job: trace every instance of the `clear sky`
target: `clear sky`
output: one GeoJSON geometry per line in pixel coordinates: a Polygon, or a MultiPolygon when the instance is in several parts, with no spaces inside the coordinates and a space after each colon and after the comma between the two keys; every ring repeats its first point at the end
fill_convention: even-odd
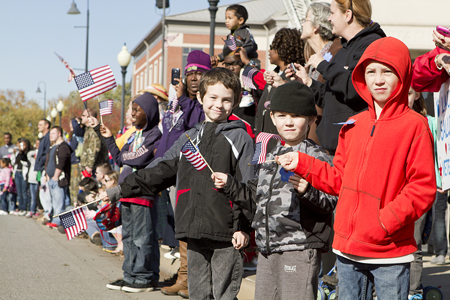
{"type": "MultiPolygon", "coordinates": [[[[0,90],[23,90],[27,99],[36,99],[43,107],[43,94],[36,93],[39,81],[45,81],[48,100],[56,100],[61,96],[68,96],[71,91],[76,90],[76,83],[67,81],[69,72],[51,50],[53,50],[65,59],[77,74],[84,73],[86,44],[86,28],[73,28],[77,26],[86,26],[87,0],[74,0],[81,15],[67,15],[73,0],[16,0],[12,1],[0,0],[0,31],[0,90]]],[[[130,53],[162,17],[162,9],[157,9],[155,0],[89,0],[90,19],[89,38],[89,70],[105,65],[110,65],[118,83],[122,83],[121,68],[117,61],[117,56],[125,42],[130,53]]],[[[208,0],[170,0],[170,7],[165,13],[169,15],[209,8],[208,0]]],[[[218,6],[233,4],[237,0],[220,0],[218,6]]],[[[125,78],[128,83],[131,78],[131,61],[125,78]]],[[[40,83],[40,89],[44,91],[44,84],[40,83]]]]}

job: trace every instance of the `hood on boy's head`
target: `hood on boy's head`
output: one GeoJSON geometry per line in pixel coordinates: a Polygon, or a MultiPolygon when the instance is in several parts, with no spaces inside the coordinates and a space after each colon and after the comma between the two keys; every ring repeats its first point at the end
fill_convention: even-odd
{"type": "Polygon", "coordinates": [[[365,51],[352,73],[352,81],[355,88],[359,95],[368,103],[371,116],[375,116],[373,100],[365,81],[365,68],[371,60],[387,65],[393,70],[399,78],[399,86],[387,102],[383,109],[383,117],[389,117],[395,114],[399,114],[408,108],[408,92],[411,84],[412,76],[412,71],[410,53],[406,45],[398,39],[391,37],[386,37],[374,41],[365,51]]]}
{"type": "Polygon", "coordinates": [[[138,104],[145,113],[147,118],[147,124],[141,129],[145,130],[153,128],[153,127],[158,125],[159,121],[159,114],[158,103],[155,97],[151,94],[147,92],[145,92],[145,93],[134,100],[135,103],[138,104]]]}
{"type": "Polygon", "coordinates": [[[73,129],[73,134],[76,136],[83,137],[85,132],[85,131],[84,127],[81,126],[76,119],[72,119],[71,121],[73,129]]]}

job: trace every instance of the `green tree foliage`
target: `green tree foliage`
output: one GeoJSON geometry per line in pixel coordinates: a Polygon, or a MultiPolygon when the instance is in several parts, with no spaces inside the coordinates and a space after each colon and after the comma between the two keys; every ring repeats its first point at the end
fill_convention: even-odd
{"type": "Polygon", "coordinates": [[[13,137],[13,143],[16,143],[18,138],[24,137],[28,139],[33,143],[37,137],[38,133],[37,128],[37,124],[40,119],[42,119],[43,111],[37,102],[33,100],[26,100],[24,91],[20,90],[16,91],[12,90],[0,90],[0,132],[2,137],[0,140],[0,145],[4,145],[3,138],[3,133],[10,132],[13,137]]]}

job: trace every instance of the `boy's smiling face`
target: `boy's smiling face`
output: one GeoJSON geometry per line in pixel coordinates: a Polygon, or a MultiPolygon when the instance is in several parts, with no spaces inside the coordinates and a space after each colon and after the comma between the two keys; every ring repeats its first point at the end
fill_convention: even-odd
{"type": "Polygon", "coordinates": [[[272,112],[271,110],[270,115],[272,120],[277,129],[278,133],[282,138],[285,143],[286,141],[286,146],[294,146],[302,142],[306,137],[308,130],[308,126],[310,126],[314,120],[314,117],[301,116],[297,114],[285,112],[272,112]]]}
{"type": "MultiPolygon", "coordinates": [[[[209,85],[203,99],[200,100],[200,102],[203,106],[206,121],[218,123],[226,121],[232,110],[234,105],[234,94],[232,89],[227,88],[220,82],[213,85],[209,85]]],[[[198,91],[197,98],[200,99],[200,94],[198,91]]]]}
{"type": "Polygon", "coordinates": [[[366,84],[374,100],[378,105],[382,108],[397,90],[399,85],[399,79],[397,75],[391,67],[376,61],[369,61],[365,69],[365,78],[366,84]]]}
{"type": "Polygon", "coordinates": [[[244,22],[244,18],[238,18],[233,10],[227,10],[225,16],[226,18],[225,23],[226,27],[230,30],[235,30],[239,28],[244,22]]]}

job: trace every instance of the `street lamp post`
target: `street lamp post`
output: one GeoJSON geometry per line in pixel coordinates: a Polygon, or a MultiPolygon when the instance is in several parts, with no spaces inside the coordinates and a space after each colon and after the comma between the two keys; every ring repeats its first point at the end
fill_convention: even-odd
{"type": "Polygon", "coordinates": [[[41,93],[40,87],[39,87],[42,82],[44,85],[44,105],[43,118],[45,118],[46,108],[46,83],[44,81],[41,81],[38,83],[38,87],[36,91],[37,93],[41,93]]]}
{"type": "Polygon", "coordinates": [[[131,58],[131,54],[127,51],[127,48],[125,44],[124,45],[119,53],[117,57],[119,65],[121,66],[122,70],[122,80],[123,78],[122,85],[122,89],[121,110],[121,123],[120,127],[121,133],[123,133],[122,131],[124,127],[124,113],[125,93],[125,81],[126,71],[127,67],[130,62],[131,58]]]}
{"type": "Polygon", "coordinates": [[[215,27],[215,23],[216,13],[218,9],[217,5],[219,2],[219,0],[208,0],[209,4],[210,5],[208,9],[210,12],[210,19],[211,17],[210,24],[210,49],[209,53],[211,57],[214,55],[215,27]]]}
{"type": "MultiPolygon", "coordinates": [[[[86,51],[85,68],[85,72],[88,72],[88,62],[89,36],[89,0],[87,0],[87,25],[85,26],[74,26],[77,28],[86,28],[86,51]]],[[[74,0],[73,1],[69,10],[67,13],[68,14],[80,14],[80,12],[77,8],[75,3],[74,0]]]]}
{"type": "Polygon", "coordinates": [[[59,114],[59,126],[62,126],[62,112],[64,108],[64,104],[63,104],[62,100],[59,100],[58,104],[57,104],[56,108],[59,114]]]}
{"type": "Polygon", "coordinates": [[[58,113],[58,112],[55,107],[54,107],[51,112],[50,114],[52,118],[53,121],[52,124],[55,124],[55,120],[58,113]]]}

